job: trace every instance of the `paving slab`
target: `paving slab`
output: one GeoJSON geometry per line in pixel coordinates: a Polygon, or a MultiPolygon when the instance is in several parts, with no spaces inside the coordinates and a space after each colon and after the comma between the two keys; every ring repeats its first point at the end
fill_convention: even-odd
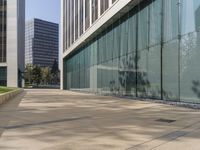
{"type": "Polygon", "coordinates": [[[21,94],[7,104],[0,107],[0,149],[3,150],[153,150],[151,149],[160,150],[200,150],[200,111],[192,109],[185,108],[150,102],[133,100],[107,96],[98,96],[90,94],[77,93],[73,92],[57,90],[34,89],[30,89],[21,94]]]}

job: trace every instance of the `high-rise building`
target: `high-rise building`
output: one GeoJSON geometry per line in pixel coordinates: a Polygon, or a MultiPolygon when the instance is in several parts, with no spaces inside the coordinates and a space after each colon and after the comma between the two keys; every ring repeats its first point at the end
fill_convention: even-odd
{"type": "Polygon", "coordinates": [[[25,40],[24,36],[25,32],[25,0],[0,0],[0,25],[1,23],[0,30],[0,86],[19,87],[21,87],[23,84],[24,61],[24,50],[25,40]]]}
{"type": "Polygon", "coordinates": [[[145,98],[194,103],[200,103],[200,29],[199,25],[200,15],[199,10],[200,4],[200,0],[62,0],[62,27],[61,31],[62,63],[62,89],[82,91],[97,93],[105,95],[113,95],[126,96],[140,98],[145,98]]]}
{"type": "Polygon", "coordinates": [[[55,23],[50,22],[38,19],[34,19],[32,20],[27,22],[26,25],[26,29],[25,40],[26,38],[25,45],[25,63],[28,64],[38,65],[44,67],[52,67],[55,61],[55,59],[58,63],[59,47],[59,25],[55,23]]]}

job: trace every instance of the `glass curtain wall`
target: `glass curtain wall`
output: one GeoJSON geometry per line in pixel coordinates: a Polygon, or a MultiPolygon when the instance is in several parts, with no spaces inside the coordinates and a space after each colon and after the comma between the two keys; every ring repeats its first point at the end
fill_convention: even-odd
{"type": "Polygon", "coordinates": [[[180,33],[181,31],[180,48],[180,99],[189,102],[200,102],[200,71],[199,69],[200,63],[199,59],[200,55],[200,0],[182,0],[182,5],[180,6],[181,18],[180,33]]]}
{"type": "Polygon", "coordinates": [[[0,63],[2,62],[6,62],[6,30],[7,12],[6,14],[7,6],[7,0],[0,0],[0,26],[1,24],[0,29],[0,63]]]}
{"type": "Polygon", "coordinates": [[[64,65],[65,88],[69,90],[82,90],[90,92],[97,92],[104,95],[127,95],[135,97],[159,99],[175,101],[180,101],[194,103],[200,103],[200,72],[199,70],[200,62],[198,61],[200,44],[200,0],[149,0],[141,3],[132,9],[126,14],[122,16],[115,22],[90,42],[85,45],[74,54],[66,58],[64,65]]]}
{"type": "Polygon", "coordinates": [[[7,84],[7,68],[5,67],[0,67],[0,86],[6,86],[7,84]]]}

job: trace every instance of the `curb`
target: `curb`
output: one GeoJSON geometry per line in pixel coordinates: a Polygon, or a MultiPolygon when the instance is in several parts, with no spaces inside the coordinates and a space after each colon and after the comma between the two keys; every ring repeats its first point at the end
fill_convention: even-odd
{"type": "Polygon", "coordinates": [[[17,89],[17,90],[12,91],[2,94],[0,94],[0,107],[3,103],[4,104],[13,98],[17,95],[23,92],[25,90],[21,89],[17,89]]]}

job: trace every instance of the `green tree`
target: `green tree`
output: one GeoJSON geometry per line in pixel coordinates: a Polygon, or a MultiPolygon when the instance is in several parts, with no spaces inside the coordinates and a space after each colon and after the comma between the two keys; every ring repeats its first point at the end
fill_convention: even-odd
{"type": "Polygon", "coordinates": [[[42,77],[42,72],[41,67],[40,67],[36,65],[36,66],[33,67],[32,75],[33,83],[35,83],[37,86],[37,88],[40,83],[41,85],[42,77]]]}
{"type": "Polygon", "coordinates": [[[33,69],[33,65],[31,64],[27,64],[25,70],[25,72],[24,76],[26,84],[30,84],[28,85],[32,84],[32,77],[33,69]]]}
{"type": "Polygon", "coordinates": [[[51,72],[53,75],[57,75],[59,71],[58,64],[57,60],[55,59],[52,67],[51,72]]]}
{"type": "Polygon", "coordinates": [[[50,67],[43,67],[45,68],[41,68],[42,73],[42,77],[43,83],[47,85],[48,84],[50,83],[52,78],[51,69],[50,67]]]}
{"type": "Polygon", "coordinates": [[[54,60],[54,61],[51,71],[53,84],[58,84],[59,80],[59,71],[58,64],[57,60],[54,60]]]}

